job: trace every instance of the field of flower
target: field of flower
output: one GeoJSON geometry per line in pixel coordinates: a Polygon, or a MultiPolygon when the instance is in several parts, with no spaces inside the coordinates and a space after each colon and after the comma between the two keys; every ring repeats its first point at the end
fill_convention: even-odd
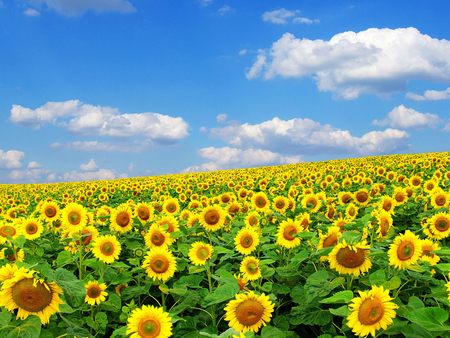
{"type": "Polygon", "coordinates": [[[202,173],[71,183],[18,185],[0,185],[0,337],[56,338],[69,337],[184,337],[240,338],[351,337],[450,337],[449,303],[450,239],[450,153],[387,156],[202,173]]]}

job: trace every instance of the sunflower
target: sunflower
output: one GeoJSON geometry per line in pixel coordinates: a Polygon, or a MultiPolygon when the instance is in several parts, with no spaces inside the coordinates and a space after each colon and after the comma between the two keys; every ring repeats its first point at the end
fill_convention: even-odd
{"type": "Polygon", "coordinates": [[[156,224],[161,227],[163,227],[167,226],[167,230],[164,231],[167,231],[169,233],[177,231],[179,231],[179,224],[177,220],[173,216],[169,215],[168,216],[164,216],[156,221],[155,224],[156,224]]]}
{"type": "Polygon", "coordinates": [[[40,237],[42,232],[43,232],[43,226],[40,220],[39,219],[30,217],[30,218],[25,219],[21,224],[22,232],[25,236],[26,239],[33,240],[40,237]]]}
{"type": "Polygon", "coordinates": [[[188,256],[191,261],[193,264],[198,266],[205,265],[206,261],[211,258],[212,254],[214,251],[213,247],[211,245],[201,242],[197,241],[197,242],[192,243],[191,248],[189,251],[188,256]]]}
{"type": "Polygon", "coordinates": [[[145,244],[150,248],[159,247],[163,247],[167,248],[169,246],[173,243],[173,240],[169,233],[163,230],[162,227],[158,226],[157,224],[153,224],[149,229],[144,238],[145,240],[145,244]]]}
{"type": "MultiPolygon", "coordinates": [[[[74,249],[78,251],[78,249],[79,248],[75,247],[75,244],[79,246],[81,244],[87,247],[90,243],[94,241],[98,238],[99,234],[98,230],[97,230],[94,226],[90,225],[89,226],[85,226],[81,231],[80,233],[73,234],[73,233],[69,235],[71,237],[75,239],[75,241],[71,243],[74,244],[74,249]]],[[[86,251],[89,251],[89,248],[85,248],[86,251]]],[[[68,250],[71,251],[73,250],[68,250]]],[[[74,253],[77,251],[73,252],[74,253]]]]}
{"type": "Polygon", "coordinates": [[[288,220],[283,221],[278,228],[277,237],[277,244],[289,249],[296,247],[300,244],[300,238],[292,236],[297,233],[302,232],[302,229],[299,221],[295,221],[291,219],[286,219],[288,220]]]}
{"type": "Polygon", "coordinates": [[[20,269],[15,271],[12,277],[3,282],[2,288],[0,292],[0,306],[4,306],[8,311],[12,312],[17,308],[17,318],[24,320],[30,315],[35,315],[39,317],[42,324],[47,324],[51,315],[59,311],[59,305],[64,303],[58,296],[64,292],[55,282],[47,283],[41,279],[37,279],[33,277],[34,270],[25,271],[20,269]]]}
{"type": "Polygon", "coordinates": [[[189,217],[187,221],[186,226],[187,228],[192,227],[196,224],[197,224],[199,220],[199,216],[198,214],[194,212],[190,212],[189,217]]]}
{"type": "Polygon", "coordinates": [[[272,204],[273,211],[277,212],[281,214],[285,214],[286,209],[288,208],[288,204],[289,202],[287,198],[283,196],[278,196],[274,198],[272,204]]]}
{"type": "Polygon", "coordinates": [[[229,322],[229,326],[238,331],[244,333],[248,331],[257,332],[261,327],[266,325],[270,320],[272,316],[272,312],[274,311],[274,303],[269,300],[269,296],[267,296],[263,293],[258,297],[252,290],[244,294],[236,294],[235,299],[228,302],[224,310],[226,311],[225,320],[229,322]]]}
{"type": "Polygon", "coordinates": [[[237,283],[239,287],[239,291],[249,290],[247,288],[247,286],[249,281],[248,280],[244,275],[240,273],[241,274],[236,275],[235,273],[234,276],[236,279],[237,283]]]}
{"type": "MultiPolygon", "coordinates": [[[[338,194],[338,201],[340,205],[344,206],[348,203],[349,203],[352,198],[353,198],[353,194],[351,192],[347,192],[343,191],[338,194]]],[[[356,202],[359,204],[361,204],[357,202],[359,201],[356,202]]]]}
{"type": "Polygon", "coordinates": [[[203,209],[199,216],[199,222],[206,230],[215,231],[223,227],[225,222],[226,217],[226,213],[221,207],[212,205],[214,206],[209,206],[203,209]]]}
{"type": "Polygon", "coordinates": [[[319,210],[321,206],[321,202],[316,194],[307,194],[307,195],[303,197],[301,203],[304,209],[307,209],[309,213],[315,213],[319,210]]]}
{"type": "Polygon", "coordinates": [[[264,212],[268,211],[270,208],[270,202],[267,196],[264,192],[261,191],[252,195],[251,201],[252,207],[257,211],[261,213],[264,212]]]}
{"type": "Polygon", "coordinates": [[[353,195],[355,203],[361,206],[366,206],[370,201],[370,195],[368,190],[366,189],[361,189],[357,191],[353,195]]]}
{"type": "Polygon", "coordinates": [[[433,190],[431,194],[430,201],[431,199],[431,205],[436,209],[447,207],[449,206],[450,198],[449,194],[444,192],[441,188],[436,188],[438,189],[433,190]]]}
{"type": "Polygon", "coordinates": [[[168,313],[163,311],[163,309],[152,306],[143,305],[141,309],[137,308],[133,310],[133,311],[128,319],[126,335],[131,334],[130,338],[169,338],[172,334],[172,327],[171,318],[168,313]]]}
{"type": "Polygon", "coordinates": [[[135,213],[139,220],[143,225],[152,220],[153,218],[154,212],[154,208],[148,203],[141,202],[141,203],[136,204],[135,209],[135,213]]]}
{"type": "Polygon", "coordinates": [[[100,303],[101,302],[106,300],[106,296],[108,296],[108,293],[104,291],[107,287],[105,283],[98,285],[98,281],[90,281],[86,284],[85,285],[86,289],[86,293],[85,302],[92,306],[96,304],[99,305],[100,303]]]}
{"type": "Polygon", "coordinates": [[[143,268],[146,269],[147,275],[151,278],[160,280],[161,282],[165,282],[174,275],[177,266],[176,261],[173,255],[169,250],[165,248],[155,247],[148,252],[146,256],[142,265],[143,268]]]}
{"type": "Polygon", "coordinates": [[[327,206],[327,210],[325,214],[326,218],[330,220],[333,220],[335,215],[336,215],[336,206],[333,202],[333,204],[328,204],[327,206]]]}
{"type": "Polygon", "coordinates": [[[170,198],[166,200],[165,200],[162,207],[162,212],[166,214],[172,215],[177,214],[180,210],[180,208],[179,203],[177,198],[170,198]]]}
{"type": "Polygon", "coordinates": [[[424,232],[428,237],[440,240],[446,238],[450,235],[450,215],[443,213],[438,213],[428,220],[428,228],[425,229],[424,232]]]}
{"type": "Polygon", "coordinates": [[[256,258],[252,256],[247,256],[242,261],[240,266],[240,270],[248,280],[252,280],[251,281],[259,279],[261,276],[261,270],[259,266],[259,259],[256,258]]]}
{"type": "Polygon", "coordinates": [[[389,230],[393,225],[393,219],[391,213],[388,212],[382,209],[377,213],[376,218],[379,225],[377,232],[379,235],[379,237],[383,237],[386,236],[389,230]]]}
{"type": "Polygon", "coordinates": [[[87,212],[85,208],[81,205],[77,203],[69,203],[62,211],[61,219],[62,227],[67,231],[71,233],[75,233],[81,231],[87,223],[87,212]]]}
{"type": "Polygon", "coordinates": [[[362,273],[367,272],[372,266],[371,260],[367,256],[370,252],[368,249],[371,247],[364,241],[355,245],[348,245],[344,239],[343,242],[336,245],[333,249],[328,256],[328,260],[330,263],[330,268],[334,269],[341,274],[351,274],[358,276],[362,273]]]}
{"type": "Polygon", "coordinates": [[[257,232],[251,227],[245,227],[239,231],[236,236],[234,240],[236,250],[243,255],[248,255],[255,250],[259,243],[259,237],[257,232]]]}
{"type": "Polygon", "coordinates": [[[250,211],[246,216],[244,220],[246,226],[252,227],[254,226],[258,226],[260,217],[258,212],[256,211],[250,211]]]}
{"type": "Polygon", "coordinates": [[[358,213],[359,208],[353,203],[352,202],[348,204],[347,203],[347,207],[345,211],[345,214],[348,219],[351,220],[355,219],[358,213]]]}
{"type": "Polygon", "coordinates": [[[22,234],[22,228],[17,226],[16,223],[12,223],[8,222],[9,223],[4,223],[0,220],[0,244],[3,244],[10,241],[6,240],[7,236],[11,236],[13,239],[17,239],[18,236],[22,234]]]}
{"type": "MultiPolygon", "coordinates": [[[[337,245],[338,243],[339,237],[341,237],[342,233],[340,228],[336,226],[331,226],[327,229],[327,233],[320,236],[319,245],[318,243],[317,250],[318,250],[329,247],[333,247],[337,245]]],[[[328,259],[328,256],[321,256],[321,260],[323,261],[328,259]]]]}
{"type": "Polygon", "coordinates": [[[116,209],[112,211],[110,219],[111,222],[110,227],[111,230],[116,231],[120,233],[124,233],[132,229],[133,221],[133,214],[130,208],[126,205],[121,205],[116,209]]]}
{"type": "Polygon", "coordinates": [[[18,250],[15,257],[13,250],[10,248],[2,248],[0,252],[0,259],[5,259],[5,258],[10,262],[23,262],[25,255],[24,250],[22,249],[18,250]]]}
{"type": "Polygon", "coordinates": [[[374,284],[368,293],[364,292],[358,291],[360,296],[352,299],[352,304],[348,305],[352,313],[347,318],[347,324],[355,334],[365,337],[369,335],[369,332],[374,337],[376,336],[375,332],[381,328],[386,329],[388,325],[393,323],[392,319],[396,317],[395,309],[399,306],[390,301],[394,298],[389,297],[389,290],[384,290],[383,286],[378,287],[374,284]]]}
{"type": "Polygon", "coordinates": [[[441,249],[438,244],[437,242],[433,242],[432,240],[428,239],[423,239],[422,241],[421,239],[422,254],[420,258],[423,261],[429,262],[431,265],[435,265],[440,261],[440,257],[437,255],[432,253],[432,251],[439,250],[441,249]]]}
{"type": "Polygon", "coordinates": [[[394,266],[399,269],[402,270],[406,269],[409,265],[415,264],[422,254],[422,250],[421,243],[419,237],[413,234],[410,230],[406,230],[404,234],[400,234],[395,238],[388,251],[389,260],[389,264],[394,266]]]}
{"type": "Polygon", "coordinates": [[[113,263],[117,258],[118,260],[121,250],[121,246],[116,237],[112,235],[106,235],[100,236],[93,242],[92,252],[96,258],[105,263],[109,264],[113,263]]]}
{"type": "Polygon", "coordinates": [[[392,214],[394,214],[394,209],[396,205],[397,207],[397,202],[391,197],[387,195],[383,195],[379,203],[379,207],[383,209],[387,212],[389,212],[392,214]]]}

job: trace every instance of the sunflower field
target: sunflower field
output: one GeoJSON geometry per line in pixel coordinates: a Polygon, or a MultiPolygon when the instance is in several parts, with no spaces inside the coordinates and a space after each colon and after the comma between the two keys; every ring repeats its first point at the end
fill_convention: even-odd
{"type": "Polygon", "coordinates": [[[0,337],[56,338],[71,337],[215,338],[380,337],[450,337],[449,302],[450,242],[450,152],[384,156],[201,173],[145,177],[118,180],[47,184],[0,185],[0,337]]]}

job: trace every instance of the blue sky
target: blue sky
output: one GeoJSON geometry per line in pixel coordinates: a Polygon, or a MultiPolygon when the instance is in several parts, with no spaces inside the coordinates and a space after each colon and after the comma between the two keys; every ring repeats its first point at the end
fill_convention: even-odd
{"type": "Polygon", "coordinates": [[[450,151],[450,27],[446,1],[323,1],[141,0],[1,0],[0,6],[0,183],[45,183],[105,179],[251,167],[391,154],[450,151]]]}

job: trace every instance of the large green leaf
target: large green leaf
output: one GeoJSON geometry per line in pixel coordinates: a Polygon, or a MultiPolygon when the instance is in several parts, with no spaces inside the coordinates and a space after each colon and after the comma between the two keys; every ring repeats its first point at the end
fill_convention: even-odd
{"type": "Polygon", "coordinates": [[[341,291],[334,294],[333,295],[333,296],[326,298],[320,301],[320,303],[330,304],[341,303],[349,303],[353,298],[353,292],[348,290],[344,291],[341,291]]]}
{"type": "Polygon", "coordinates": [[[84,301],[86,294],[86,289],[84,283],[77,278],[74,274],[67,270],[63,268],[59,268],[55,270],[55,282],[61,287],[64,292],[64,295],[68,303],[71,307],[76,308],[80,306],[84,301]]]}
{"type": "Polygon", "coordinates": [[[446,331],[450,330],[450,326],[443,324],[448,319],[449,315],[447,311],[441,308],[437,307],[423,307],[410,312],[406,316],[407,319],[416,324],[427,330],[432,331],[446,331]]]}
{"type": "Polygon", "coordinates": [[[18,325],[8,325],[0,327],[0,337],[5,338],[38,338],[40,335],[42,325],[39,317],[33,315],[29,316],[22,322],[18,325]]]}

